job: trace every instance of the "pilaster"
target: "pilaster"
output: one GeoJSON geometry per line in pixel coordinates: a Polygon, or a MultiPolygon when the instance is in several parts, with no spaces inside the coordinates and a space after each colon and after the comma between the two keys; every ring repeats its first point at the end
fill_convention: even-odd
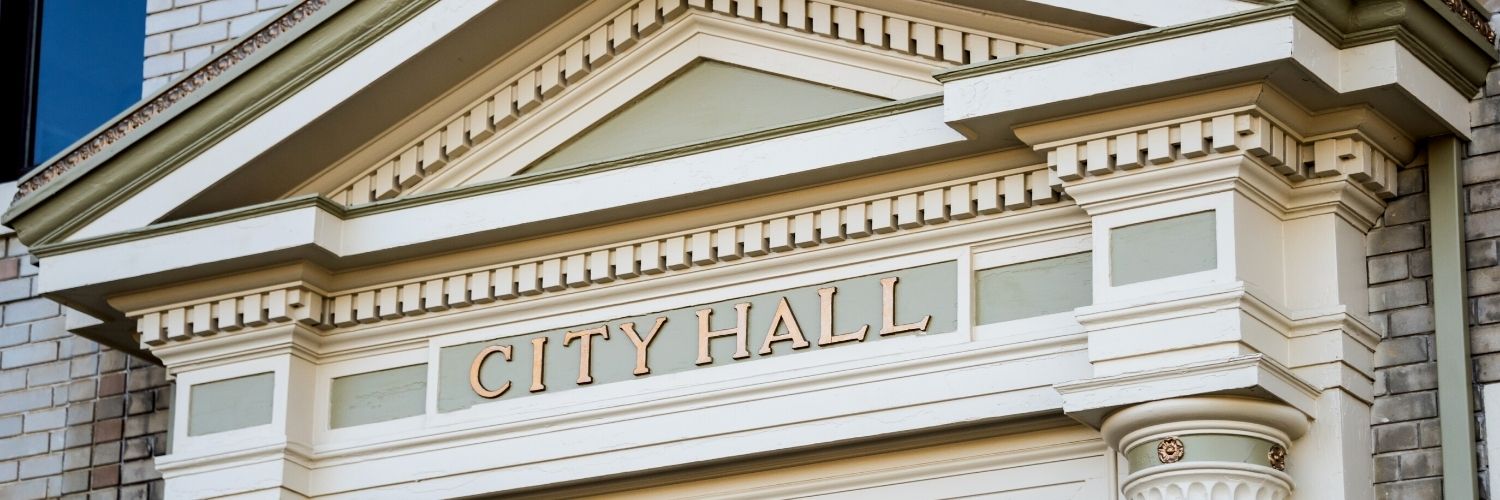
{"type": "Polygon", "coordinates": [[[176,376],[176,408],[173,418],[173,453],[158,459],[157,465],[167,483],[167,497],[202,495],[209,491],[215,496],[234,496],[238,498],[304,498],[310,469],[316,361],[308,339],[315,335],[301,324],[288,324],[226,339],[208,348],[195,343],[154,349],[176,376]],[[211,396],[205,390],[215,384],[254,379],[269,380],[264,385],[240,386],[229,396],[235,399],[268,402],[268,409],[255,404],[233,404],[236,415],[210,412],[193,400],[211,396]],[[269,414],[261,421],[250,415],[259,412],[269,414]],[[199,432],[202,427],[212,427],[209,432],[199,432]]]}
{"type": "MultiPolygon", "coordinates": [[[[1204,396],[1250,398],[1224,400],[1265,414],[1290,413],[1314,423],[1267,439],[1191,437],[1172,444],[1301,449],[1308,465],[1277,468],[1245,463],[1140,463],[1140,439],[1115,441],[1134,467],[1123,488],[1128,497],[1252,493],[1286,499],[1301,477],[1342,477],[1342,481],[1308,481],[1310,498],[1369,497],[1369,406],[1373,400],[1372,355],[1380,335],[1369,326],[1363,241],[1395,188],[1397,167],[1412,158],[1413,143],[1377,114],[1352,110],[1313,115],[1268,85],[1252,98],[1215,111],[1207,106],[1230,103],[1235,92],[1211,93],[1155,103],[1151,122],[1121,127],[1123,112],[1107,112],[1094,125],[1084,116],[1016,129],[1047,156],[1054,188],[1075,200],[1092,218],[1093,303],[1074,311],[1087,333],[1093,378],[1057,385],[1069,414],[1110,434],[1122,415],[1157,412],[1158,405],[1205,405],[1204,396]],[[1187,116],[1163,118],[1161,109],[1192,110],[1187,116]]],[[[1164,413],[1206,437],[1224,431],[1183,410],[1164,413]]]]}

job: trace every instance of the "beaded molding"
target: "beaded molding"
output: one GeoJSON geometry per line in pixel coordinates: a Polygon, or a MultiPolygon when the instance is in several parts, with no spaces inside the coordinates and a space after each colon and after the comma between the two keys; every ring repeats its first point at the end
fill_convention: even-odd
{"type": "Polygon", "coordinates": [[[1489,18],[1482,14],[1465,0],[1441,0],[1443,4],[1449,8],[1474,29],[1486,40],[1492,44],[1496,42],[1496,33],[1489,23],[1489,18]]]}
{"type": "Polygon", "coordinates": [[[247,58],[327,5],[328,0],[305,0],[215,58],[211,62],[177,81],[154,98],[138,106],[136,110],[85,142],[77,146],[66,155],[27,179],[18,186],[14,199],[20,199],[34,192],[123,138],[226,72],[232,67],[247,58]]]}

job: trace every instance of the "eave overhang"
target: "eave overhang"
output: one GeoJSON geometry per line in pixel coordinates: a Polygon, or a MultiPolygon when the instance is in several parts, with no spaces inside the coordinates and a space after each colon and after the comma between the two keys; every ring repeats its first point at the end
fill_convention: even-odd
{"type": "MultiPolygon", "coordinates": [[[[1475,69],[1435,54],[1422,36],[1398,24],[1352,35],[1341,33],[1307,2],[1291,2],[1189,24],[1098,40],[1035,54],[962,67],[935,74],[944,83],[945,117],[951,123],[970,127],[982,136],[1009,135],[1012,127],[1037,120],[1037,110],[1046,106],[1053,117],[1111,108],[1263,80],[1284,91],[1314,113],[1353,106],[1366,106],[1407,127],[1406,133],[1417,138],[1450,133],[1468,138],[1468,102],[1484,81],[1470,76],[1475,69]]],[[[1493,48],[1482,51],[1484,69],[1496,60],[1493,48]]]]}

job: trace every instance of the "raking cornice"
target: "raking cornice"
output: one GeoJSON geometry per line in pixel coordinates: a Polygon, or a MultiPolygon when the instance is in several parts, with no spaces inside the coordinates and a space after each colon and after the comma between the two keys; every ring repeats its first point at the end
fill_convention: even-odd
{"type": "MultiPolygon", "coordinates": [[[[137,107],[156,111],[127,132],[114,131],[116,121],[99,131],[114,140],[89,138],[79,143],[94,145],[91,153],[76,156],[67,152],[21,181],[23,187],[4,219],[30,244],[54,241],[97,218],[306,87],[438,0],[415,0],[403,2],[356,2],[352,0],[307,0],[320,2],[321,8],[300,10],[305,4],[298,4],[263,28],[267,36],[248,35],[243,43],[261,43],[255,50],[229,49],[222,57],[242,56],[236,63],[224,63],[216,57],[163,90],[159,96],[169,100],[147,99],[137,107]],[[289,27],[282,24],[283,17],[299,12],[301,17],[289,27]],[[142,139],[170,135],[170,141],[142,139]],[[212,99],[214,106],[195,105],[212,99]],[[179,129],[193,129],[195,133],[181,134],[179,129]],[[217,72],[218,77],[208,78],[209,71],[217,72]],[[71,156],[75,160],[58,163],[71,156]]],[[[130,120],[137,109],[131,109],[117,120],[130,120]]]]}

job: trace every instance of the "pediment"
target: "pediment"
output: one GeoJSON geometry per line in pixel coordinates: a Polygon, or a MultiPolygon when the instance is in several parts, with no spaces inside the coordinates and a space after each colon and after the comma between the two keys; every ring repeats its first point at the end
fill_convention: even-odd
{"type": "Polygon", "coordinates": [[[695,143],[847,112],[888,102],[888,99],[709,60],[702,60],[684,69],[678,74],[587,129],[514,175],[521,175],[557,171],[671,147],[695,143]]]}
{"type": "Polygon", "coordinates": [[[698,61],[709,60],[888,100],[936,94],[940,87],[931,74],[936,70],[1007,57],[1141,29],[1136,23],[1099,23],[1099,16],[1046,17],[1031,9],[982,2],[878,0],[558,0],[358,2],[307,0],[242,44],[248,47],[218,55],[126,113],[134,130],[107,130],[79,144],[90,153],[64,165],[47,165],[25,181],[24,199],[9,214],[32,244],[81,240],[309,195],[325,196],[346,207],[511,178],[698,61]],[[156,112],[143,126],[133,118],[143,112],[156,112]],[[317,15],[295,14],[318,5],[317,15]]]}
{"type": "MultiPolygon", "coordinates": [[[[321,194],[349,207],[509,178],[551,172],[843,113],[881,103],[934,94],[942,88],[930,74],[943,68],[1044,50],[1048,43],[850,4],[803,2],[660,1],[650,0],[627,3],[551,49],[497,86],[462,93],[482,95],[447,114],[405,123],[286,195],[321,194]],[[671,113],[689,110],[696,104],[726,114],[727,122],[695,127],[690,121],[670,124],[671,113]],[[660,129],[658,134],[605,134],[649,128],[660,129]],[[755,85],[778,87],[769,93],[756,91],[755,85]],[[757,82],[737,81],[733,72],[757,82]],[[782,110],[756,113],[754,107],[782,110]]],[[[947,8],[914,5],[938,13],[947,8]]]]}

